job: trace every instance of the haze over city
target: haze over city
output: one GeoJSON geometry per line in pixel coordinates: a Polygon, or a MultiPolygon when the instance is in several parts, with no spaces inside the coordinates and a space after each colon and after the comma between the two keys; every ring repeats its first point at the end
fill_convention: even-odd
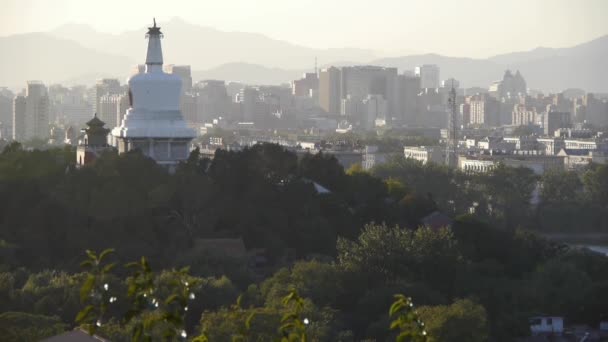
{"type": "Polygon", "coordinates": [[[608,1],[517,0],[403,1],[165,1],[3,0],[0,15],[0,341],[61,342],[220,341],[345,342],[378,341],[419,342],[608,342],[608,1]]]}
{"type": "Polygon", "coordinates": [[[571,46],[608,34],[608,23],[605,19],[608,3],[601,0],[570,1],[566,0],[500,0],[424,1],[384,0],[371,2],[366,0],[300,1],[260,0],[213,1],[177,0],[170,3],[160,0],[150,0],[143,6],[138,2],[111,0],[102,2],[70,0],[4,0],[0,21],[0,34],[4,36],[18,33],[46,31],[68,23],[88,24],[100,32],[119,33],[140,28],[142,23],[155,15],[161,22],[177,16],[191,23],[227,31],[258,33],[274,38],[314,48],[334,48],[353,47],[373,50],[390,55],[399,55],[403,52],[434,53],[458,57],[486,58],[503,53],[533,49],[540,46],[557,48],[571,46]]]}

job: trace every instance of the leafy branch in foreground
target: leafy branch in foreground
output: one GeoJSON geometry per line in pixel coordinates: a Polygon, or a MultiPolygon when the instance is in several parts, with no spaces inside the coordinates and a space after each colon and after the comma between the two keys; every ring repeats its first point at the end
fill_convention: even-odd
{"type": "Polygon", "coordinates": [[[283,315],[281,322],[280,332],[282,336],[281,342],[294,342],[299,341],[303,342],[307,341],[306,326],[309,323],[307,318],[302,319],[301,314],[304,307],[304,299],[300,297],[295,289],[292,289],[288,295],[283,298],[282,302],[288,312],[283,315]]]}
{"type": "Polygon", "coordinates": [[[427,334],[424,328],[424,323],[420,320],[410,297],[407,297],[401,294],[397,294],[395,297],[395,302],[390,306],[389,315],[393,320],[390,325],[390,330],[398,330],[399,332],[396,338],[396,342],[403,342],[407,341],[416,342],[428,342],[427,334]]]}
{"type": "MultiPolygon", "coordinates": [[[[200,281],[190,276],[188,268],[166,272],[160,275],[154,273],[145,257],[139,261],[130,263],[124,266],[133,272],[126,282],[128,287],[126,296],[129,300],[129,308],[122,318],[121,324],[125,326],[131,325],[131,341],[151,341],[161,336],[166,340],[186,339],[185,320],[188,309],[188,302],[195,298],[194,292],[200,281]]],[[[89,269],[86,279],[81,288],[80,294],[82,303],[88,305],[77,315],[76,322],[85,326],[89,334],[94,334],[103,323],[110,304],[116,301],[116,297],[110,295],[109,286],[106,281],[115,264],[103,265],[103,259],[114,250],[105,250],[98,257],[93,251],[87,251],[88,258],[81,265],[89,269]]]]}
{"type": "Polygon", "coordinates": [[[94,252],[86,249],[87,259],[81,263],[82,268],[88,269],[86,278],[80,290],[80,300],[83,305],[86,304],[85,308],[79,312],[75,319],[77,323],[83,325],[90,334],[94,334],[97,329],[102,323],[108,310],[109,304],[116,301],[116,297],[110,295],[108,282],[108,277],[115,266],[115,263],[104,264],[104,259],[115,251],[112,249],[106,249],[98,255],[94,252]]]}

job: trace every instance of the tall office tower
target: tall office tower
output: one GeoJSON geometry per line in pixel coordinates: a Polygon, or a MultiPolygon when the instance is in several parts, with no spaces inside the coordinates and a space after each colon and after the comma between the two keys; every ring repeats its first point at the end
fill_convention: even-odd
{"type": "Polygon", "coordinates": [[[605,102],[595,97],[593,94],[590,93],[583,97],[583,104],[585,107],[585,118],[586,122],[598,126],[603,126],[608,125],[608,104],[605,102]]]}
{"type": "Polygon", "coordinates": [[[415,70],[416,75],[420,77],[421,81],[421,88],[429,88],[434,89],[440,87],[440,70],[438,66],[433,64],[426,64],[419,67],[416,67],[415,70]]]}
{"type": "Polygon", "coordinates": [[[376,123],[382,121],[386,124],[387,116],[388,104],[382,95],[369,95],[362,101],[363,107],[363,115],[360,126],[368,130],[372,129],[376,127],[376,123]]]}
{"type": "Polygon", "coordinates": [[[460,122],[462,127],[466,127],[470,124],[471,120],[471,108],[470,103],[465,102],[465,103],[460,104],[460,122]]]}
{"type": "Polygon", "coordinates": [[[415,124],[417,112],[417,98],[421,91],[420,83],[421,79],[413,74],[404,73],[403,75],[399,75],[398,80],[398,93],[399,107],[398,111],[401,115],[397,115],[398,118],[402,123],[410,125],[415,124]]]}
{"type": "Polygon", "coordinates": [[[544,134],[547,135],[552,136],[557,129],[562,128],[568,128],[572,127],[571,120],[571,114],[568,112],[562,112],[554,111],[551,107],[553,106],[547,106],[547,109],[545,113],[543,113],[543,124],[544,134]]]}
{"type": "Polygon", "coordinates": [[[586,118],[586,107],[584,104],[584,96],[580,98],[576,98],[572,99],[572,107],[573,121],[576,123],[581,123],[585,122],[586,118]]]}
{"type": "Polygon", "coordinates": [[[196,86],[198,96],[197,99],[197,121],[201,123],[220,117],[227,117],[230,113],[231,100],[227,90],[225,82],[221,80],[203,80],[205,81],[198,82],[196,86]]]}
{"type": "Polygon", "coordinates": [[[107,94],[100,97],[98,107],[97,113],[97,117],[106,124],[106,127],[110,128],[114,128],[120,124],[119,120],[121,107],[121,101],[126,96],[118,94],[107,94]]]}
{"type": "Polygon", "coordinates": [[[100,106],[100,102],[101,98],[105,95],[118,95],[123,93],[123,90],[118,79],[109,79],[108,78],[104,79],[98,80],[96,86],[95,84],[94,91],[95,101],[93,105],[93,111],[98,113],[100,106]]]}
{"type": "Polygon", "coordinates": [[[536,108],[532,106],[532,107],[527,106],[523,104],[514,105],[512,112],[512,124],[519,126],[523,125],[523,126],[535,124],[537,121],[537,115],[536,108]]]}
{"type": "Polygon", "coordinates": [[[84,86],[77,86],[70,88],[67,94],[63,95],[59,103],[55,103],[58,117],[57,119],[64,123],[64,125],[69,126],[80,127],[86,123],[90,118],[91,113],[93,113],[93,108],[94,101],[91,102],[87,101],[87,88],[84,86]]]}
{"type": "Polygon", "coordinates": [[[120,125],[112,130],[112,138],[116,143],[120,153],[138,149],[147,156],[154,159],[158,163],[166,166],[173,171],[177,163],[188,158],[190,149],[190,142],[196,135],[194,131],[188,127],[182,116],[180,109],[181,80],[178,76],[162,72],[163,56],[161,44],[162,33],[154,20],[154,27],[149,27],[147,32],[148,44],[145,73],[134,75],[128,80],[130,107],[120,125]]]}
{"type": "Polygon", "coordinates": [[[193,84],[191,73],[191,65],[177,65],[169,64],[164,67],[165,72],[169,74],[173,74],[179,76],[182,82],[182,94],[186,94],[191,92],[193,84]]]}
{"type": "Polygon", "coordinates": [[[318,91],[319,83],[319,79],[317,73],[305,73],[301,79],[296,80],[292,81],[292,95],[299,97],[314,97],[318,91]]]}
{"type": "Polygon", "coordinates": [[[191,72],[191,67],[188,65],[175,65],[172,64],[164,66],[164,70],[166,73],[176,75],[180,77],[182,85],[180,97],[180,110],[182,111],[182,115],[185,121],[189,124],[198,124],[197,119],[197,110],[196,106],[197,102],[197,95],[193,91],[193,87],[191,72]]]}
{"type": "Polygon", "coordinates": [[[22,95],[19,95],[14,98],[13,103],[12,133],[12,140],[23,141],[25,136],[25,127],[26,105],[26,97],[22,95]]]}
{"type": "Polygon", "coordinates": [[[49,122],[55,124],[60,123],[63,119],[63,103],[64,99],[69,93],[69,89],[60,84],[53,84],[48,87],[49,105],[49,122]]]}
{"type": "Polygon", "coordinates": [[[382,95],[387,102],[387,119],[397,115],[399,107],[398,102],[398,77],[397,68],[389,68],[373,66],[354,66],[352,67],[345,67],[341,68],[341,86],[340,93],[343,99],[348,95],[354,100],[363,100],[369,95],[382,95]]]}
{"type": "Polygon", "coordinates": [[[499,122],[499,102],[493,97],[484,94],[471,96],[469,100],[470,108],[470,124],[482,125],[488,127],[496,126],[499,122]]]}
{"type": "Polygon", "coordinates": [[[41,81],[29,81],[27,84],[26,94],[24,98],[24,104],[22,97],[17,97],[14,102],[13,125],[13,139],[18,140],[25,141],[37,138],[45,140],[49,137],[49,101],[47,88],[41,81]]]}
{"type": "Polygon", "coordinates": [[[319,74],[319,105],[327,113],[336,115],[340,113],[342,97],[340,90],[341,88],[340,83],[340,70],[334,66],[326,69],[321,70],[319,74]]]}
{"type": "Polygon", "coordinates": [[[570,112],[572,109],[572,101],[564,96],[563,93],[562,93],[554,95],[551,99],[552,103],[553,106],[552,106],[555,111],[564,112],[570,112]]]}
{"type": "Polygon", "coordinates": [[[258,116],[259,102],[259,90],[254,87],[244,87],[240,92],[237,97],[237,101],[241,107],[241,120],[247,122],[251,122],[255,120],[258,116]]]}
{"type": "Polygon", "coordinates": [[[11,91],[6,88],[0,88],[0,139],[5,139],[9,140],[12,139],[12,121],[13,103],[14,95],[11,91]]]}

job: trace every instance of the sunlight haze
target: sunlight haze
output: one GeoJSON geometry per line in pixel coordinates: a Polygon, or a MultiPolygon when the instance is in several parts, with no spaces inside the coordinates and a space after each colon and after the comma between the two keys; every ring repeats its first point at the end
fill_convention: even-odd
{"type": "Polygon", "coordinates": [[[156,16],[160,24],[175,16],[193,24],[211,27],[221,30],[257,33],[296,44],[317,48],[355,47],[375,50],[378,55],[395,55],[413,53],[436,53],[451,56],[463,56],[481,58],[507,52],[527,50],[540,46],[551,47],[567,47],[588,41],[608,33],[608,22],[605,18],[608,8],[608,1],[600,0],[569,1],[565,0],[512,0],[508,1],[482,0],[445,1],[433,0],[422,1],[400,0],[364,1],[357,0],[345,1],[288,1],[270,0],[248,1],[239,0],[227,1],[166,1],[152,0],[145,2],[110,0],[102,2],[78,0],[3,0],[3,10],[0,14],[0,36],[39,31],[47,31],[68,23],[85,23],[102,32],[118,33],[140,28],[156,16]]]}

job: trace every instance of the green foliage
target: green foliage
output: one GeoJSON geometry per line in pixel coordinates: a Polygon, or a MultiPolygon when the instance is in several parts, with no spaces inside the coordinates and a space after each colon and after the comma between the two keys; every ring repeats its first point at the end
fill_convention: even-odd
{"type": "Polygon", "coordinates": [[[420,307],[418,310],[428,332],[428,342],[459,341],[484,342],[489,340],[486,313],[484,307],[467,299],[461,299],[448,306],[420,307]]]}
{"type": "MultiPolygon", "coordinates": [[[[540,179],[527,170],[501,166],[489,174],[466,174],[430,163],[424,165],[398,156],[368,173],[356,168],[346,174],[334,156],[323,153],[297,158],[295,154],[268,143],[237,151],[219,151],[213,160],[205,159],[197,150],[171,174],[138,151],[126,154],[106,153],[88,168],[73,168],[74,151],[69,148],[27,151],[18,144],[8,145],[0,155],[0,254],[0,312],[18,312],[53,317],[70,326],[80,310],[82,323],[95,326],[97,333],[115,341],[128,341],[136,334],[140,340],[181,339],[182,330],[191,336],[206,331],[198,340],[227,341],[243,336],[250,341],[280,340],[279,330],[281,318],[294,307],[285,308],[282,301],[292,288],[302,297],[300,316],[310,319],[305,331],[308,340],[385,340],[391,338],[387,309],[396,293],[407,293],[424,307],[451,307],[457,298],[472,298],[486,310],[486,335],[493,340],[510,341],[529,332],[527,317],[539,313],[555,312],[573,322],[595,323],[605,318],[608,267],[604,258],[547,241],[526,229],[571,232],[606,230],[605,166],[592,165],[582,177],[573,173],[548,173],[540,179]],[[84,249],[101,250],[106,246],[116,247],[111,260],[118,265],[147,256],[130,267],[104,271],[109,256],[87,255],[87,273],[79,273],[78,256],[84,249]],[[249,253],[228,249],[208,250],[203,239],[242,239],[247,250],[256,252],[255,262],[249,253]],[[456,218],[451,229],[418,228],[422,219],[436,210],[456,218]],[[540,189],[541,203],[536,207],[529,203],[534,190],[540,189]],[[317,193],[313,181],[324,186],[330,193],[317,193]],[[239,294],[243,294],[238,306],[232,305],[239,294]],[[563,299],[558,304],[551,301],[553,295],[563,299]]],[[[338,136],[325,144],[361,146],[372,141],[383,148],[382,142],[408,139],[401,132],[338,136]]]]}
{"type": "Polygon", "coordinates": [[[595,165],[583,175],[583,183],[590,199],[605,208],[608,204],[608,165],[595,165]]]}
{"type": "Polygon", "coordinates": [[[27,342],[34,342],[61,333],[66,330],[67,325],[61,322],[60,318],[55,316],[51,317],[20,312],[5,312],[0,314],[0,340],[4,341],[27,342]]]}
{"type": "Polygon", "coordinates": [[[282,336],[281,342],[307,342],[307,334],[306,327],[309,323],[308,318],[302,317],[302,312],[304,308],[304,301],[294,289],[283,299],[283,305],[288,309],[281,319],[280,333],[282,336]]]}
{"type": "Polygon", "coordinates": [[[90,334],[94,334],[97,328],[103,324],[109,305],[115,301],[115,297],[111,296],[109,292],[108,276],[116,265],[113,263],[105,263],[103,260],[115,251],[111,249],[107,249],[98,254],[90,250],[86,250],[87,259],[81,263],[82,267],[89,270],[80,290],[80,300],[82,304],[86,305],[84,309],[78,313],[75,319],[76,322],[84,326],[90,334]]]}
{"type": "Polygon", "coordinates": [[[398,334],[396,338],[396,342],[403,342],[407,341],[418,342],[427,342],[427,333],[423,322],[419,318],[412,301],[409,297],[400,294],[395,296],[395,301],[391,306],[389,310],[389,315],[393,320],[390,325],[390,330],[398,330],[398,334]]]}
{"type": "Polygon", "coordinates": [[[340,239],[338,243],[338,259],[341,265],[348,270],[357,270],[366,273],[369,281],[377,281],[381,279],[388,281],[403,279],[427,282],[433,288],[449,291],[462,265],[462,257],[458,249],[457,244],[450,229],[445,228],[435,231],[429,228],[420,228],[414,231],[397,227],[390,228],[385,225],[377,225],[371,224],[366,226],[356,242],[340,239]]]}

